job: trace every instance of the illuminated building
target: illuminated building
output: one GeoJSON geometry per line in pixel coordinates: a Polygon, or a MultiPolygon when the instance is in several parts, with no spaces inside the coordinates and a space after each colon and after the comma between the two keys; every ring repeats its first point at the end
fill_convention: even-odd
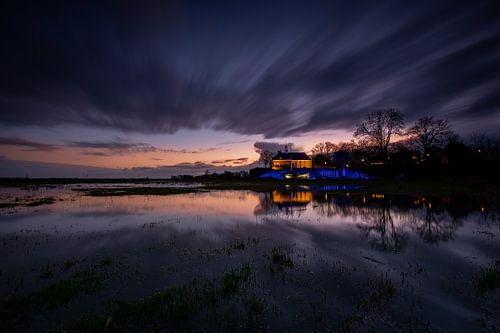
{"type": "Polygon", "coordinates": [[[313,166],[313,162],[311,158],[307,154],[303,152],[283,152],[279,151],[273,158],[271,164],[271,170],[282,170],[305,169],[311,169],[313,166]]]}

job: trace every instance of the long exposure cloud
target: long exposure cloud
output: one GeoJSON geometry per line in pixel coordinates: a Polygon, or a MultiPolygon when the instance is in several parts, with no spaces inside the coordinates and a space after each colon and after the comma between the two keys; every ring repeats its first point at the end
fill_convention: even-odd
{"type": "MultiPolygon", "coordinates": [[[[242,2],[193,2],[182,6],[149,1],[147,5],[121,3],[115,7],[97,2],[70,1],[46,5],[35,1],[31,6],[13,2],[2,4],[2,40],[0,88],[0,124],[11,126],[50,126],[72,124],[144,133],[174,133],[181,129],[209,128],[243,134],[260,134],[267,138],[291,136],[316,130],[353,128],[363,113],[381,107],[399,107],[411,121],[425,114],[462,122],[474,117],[481,130],[496,130],[500,116],[500,24],[498,19],[499,5],[494,1],[461,4],[455,1],[418,3],[394,2],[355,4],[336,2],[291,4],[242,2]]],[[[142,151],[156,148],[144,145],[131,147],[110,147],[109,151],[137,150],[142,151]]]]}

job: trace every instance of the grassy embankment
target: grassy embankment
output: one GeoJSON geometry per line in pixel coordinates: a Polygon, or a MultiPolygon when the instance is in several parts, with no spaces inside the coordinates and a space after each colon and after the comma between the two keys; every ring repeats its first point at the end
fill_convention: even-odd
{"type": "Polygon", "coordinates": [[[150,195],[165,195],[180,194],[212,190],[238,190],[269,191],[277,189],[287,189],[322,190],[321,187],[327,185],[338,185],[346,188],[337,190],[338,192],[365,193],[379,193],[397,195],[432,195],[436,196],[457,194],[479,196],[500,197],[500,184],[486,180],[480,181],[450,181],[426,178],[397,180],[393,179],[372,179],[368,180],[356,179],[322,180],[277,180],[243,179],[238,178],[230,179],[202,179],[184,180],[175,182],[168,179],[64,179],[0,179],[0,187],[49,186],[53,186],[65,184],[79,184],[83,183],[92,184],[138,184],[142,186],[132,187],[122,187],[102,188],[97,185],[93,188],[79,190],[90,196],[150,195]],[[147,185],[178,182],[179,187],[152,187],[147,185]],[[189,188],[181,187],[185,183],[200,184],[189,188]]]}

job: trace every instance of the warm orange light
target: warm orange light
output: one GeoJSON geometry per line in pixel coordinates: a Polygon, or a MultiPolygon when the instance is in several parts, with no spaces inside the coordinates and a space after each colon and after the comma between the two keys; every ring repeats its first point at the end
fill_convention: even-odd
{"type": "Polygon", "coordinates": [[[308,203],[312,201],[313,197],[312,192],[298,191],[300,192],[283,192],[275,190],[271,192],[271,198],[273,203],[279,204],[288,203],[308,203]]]}
{"type": "Polygon", "coordinates": [[[308,169],[312,168],[312,160],[273,160],[271,164],[271,169],[274,170],[285,170],[290,169],[293,167],[295,169],[308,169]]]}

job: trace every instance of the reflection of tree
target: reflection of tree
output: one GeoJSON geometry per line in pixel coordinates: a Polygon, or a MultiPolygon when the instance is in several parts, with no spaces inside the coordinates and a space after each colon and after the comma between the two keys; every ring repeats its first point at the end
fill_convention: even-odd
{"type": "Polygon", "coordinates": [[[326,192],[318,192],[313,194],[314,201],[312,208],[318,215],[327,217],[340,216],[347,216],[354,217],[368,214],[372,211],[371,208],[363,203],[363,197],[349,197],[326,192]]]}
{"type": "Polygon", "coordinates": [[[363,231],[366,238],[368,238],[370,244],[379,251],[392,251],[396,252],[404,250],[408,242],[408,235],[400,225],[396,225],[391,215],[390,206],[388,202],[384,201],[380,207],[372,211],[372,213],[367,216],[365,214],[365,222],[358,224],[358,228],[363,231]]]}
{"type": "Polygon", "coordinates": [[[436,209],[433,209],[431,204],[427,203],[425,206],[425,215],[422,210],[417,211],[410,215],[409,214],[411,226],[420,237],[427,243],[433,244],[453,239],[455,232],[460,224],[457,221],[447,214],[439,214],[436,209]]]}
{"type": "Polygon", "coordinates": [[[456,232],[462,225],[462,221],[469,217],[475,216],[474,220],[481,223],[492,225],[494,220],[493,216],[499,207],[487,202],[476,202],[473,198],[456,196],[450,197],[431,197],[389,196],[381,194],[368,195],[364,194],[353,195],[322,191],[314,191],[308,196],[302,196],[300,191],[273,191],[273,193],[262,194],[254,212],[257,215],[280,215],[288,217],[300,217],[303,211],[311,209],[318,215],[329,219],[337,217],[344,217],[356,223],[358,228],[376,249],[384,251],[403,251],[408,242],[410,230],[427,243],[434,244],[453,239],[456,232]],[[312,204],[305,204],[311,200],[312,204]]]}
{"type": "Polygon", "coordinates": [[[259,203],[254,209],[254,215],[264,215],[268,214],[273,210],[275,206],[273,202],[272,203],[271,194],[267,192],[260,195],[259,196],[259,203]]]}

